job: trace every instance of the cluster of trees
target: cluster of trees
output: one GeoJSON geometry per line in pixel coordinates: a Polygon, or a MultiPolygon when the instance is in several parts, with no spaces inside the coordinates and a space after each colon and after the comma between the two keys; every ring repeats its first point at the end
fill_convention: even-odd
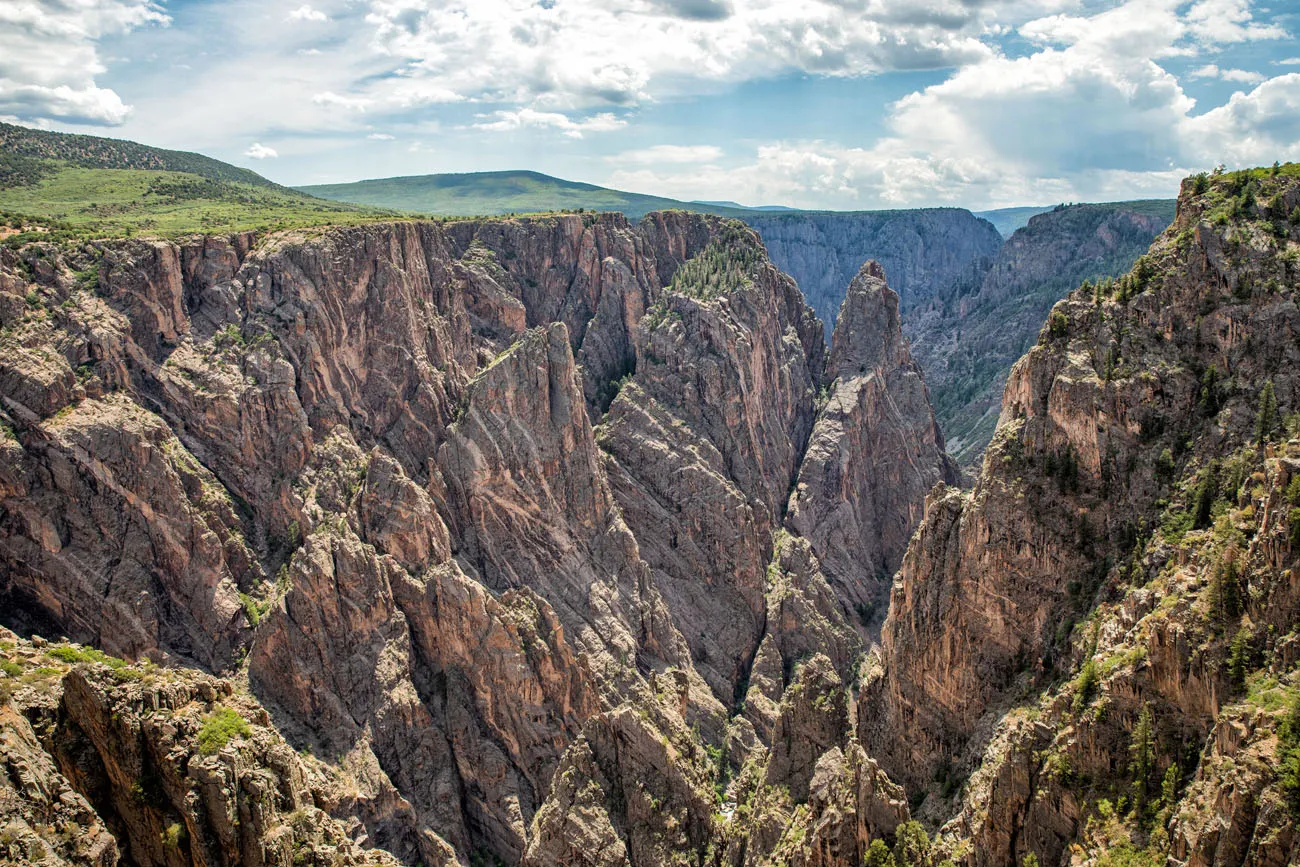
{"type": "Polygon", "coordinates": [[[751,283],[756,269],[764,259],[762,247],[753,231],[738,221],[728,221],[718,236],[704,250],[681,266],[674,275],[669,291],[705,299],[725,296],[751,283]]]}

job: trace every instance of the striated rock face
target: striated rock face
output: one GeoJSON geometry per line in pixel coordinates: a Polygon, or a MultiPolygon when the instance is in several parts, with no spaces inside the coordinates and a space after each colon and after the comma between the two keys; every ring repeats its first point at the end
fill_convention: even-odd
{"type": "MultiPolygon", "coordinates": [[[[35,646],[5,632],[7,707],[0,707],[8,785],[0,802],[6,836],[0,846],[16,863],[182,865],[216,864],[288,865],[396,865],[394,858],[356,838],[356,819],[341,821],[330,815],[332,797],[343,787],[286,745],[256,701],[236,691],[230,682],[191,672],[136,666],[73,645],[35,646]],[[69,669],[68,660],[91,660],[69,669]]],[[[455,864],[446,844],[433,864],[455,864]]]]}
{"type": "Polygon", "coordinates": [[[897,569],[913,529],[919,522],[926,493],[938,482],[957,483],[956,469],[944,451],[943,441],[930,406],[926,385],[900,330],[897,295],[886,285],[884,272],[877,262],[866,262],[850,287],[839,316],[826,374],[828,394],[818,417],[792,498],[786,523],[795,532],[808,539],[850,616],[866,625],[880,620],[888,592],[888,578],[897,569]]]}
{"type": "Polygon", "coordinates": [[[973,493],[936,490],[895,582],[879,663],[858,699],[859,736],[868,752],[923,802],[921,814],[950,820],[944,834],[969,865],[1137,858],[1147,863],[1286,864],[1296,856],[1285,774],[1273,775],[1258,758],[1268,748],[1285,761],[1298,754],[1289,712],[1295,692],[1296,526],[1300,497],[1293,431],[1281,421],[1295,410],[1295,259],[1300,229],[1279,217],[1300,203],[1300,182],[1278,171],[1189,180],[1174,224],[1125,278],[1112,287],[1080,289],[1055,307],[1037,345],[1016,365],[1008,382],[1000,424],[973,493]]]}
{"type": "Polygon", "coordinates": [[[762,237],[776,265],[794,277],[823,321],[832,326],[845,295],[845,289],[868,259],[878,260],[892,279],[905,311],[934,299],[954,298],[975,288],[1002,245],[1002,238],[991,224],[962,209],[937,208],[840,214],[776,214],[747,217],[747,221],[762,237]]]}
{"type": "Polygon", "coordinates": [[[1011,366],[1032,346],[1051,307],[1085,280],[1096,281],[1123,275],[1173,219],[1173,201],[1061,206],[1035,217],[1008,238],[971,292],[929,299],[904,316],[904,330],[931,389],[936,413],[953,455],[965,467],[975,470],[997,424],[1002,394],[1011,366]]]}
{"type": "MultiPolygon", "coordinates": [[[[886,478],[898,453],[933,464],[923,472],[938,479],[946,462],[929,426],[875,433],[853,419],[889,396],[912,413],[918,393],[898,341],[896,308],[882,331],[867,310],[835,345],[836,358],[877,356],[866,397],[825,420],[817,396],[828,384],[823,328],[793,281],[771,264],[757,236],[741,224],[670,212],[631,225],[619,215],[379,225],[312,232],[0,250],[0,421],[0,597],[4,619],[28,634],[63,635],[127,658],[235,674],[256,697],[224,693],[249,723],[272,727],[343,781],[307,806],[347,820],[347,838],[410,863],[545,862],[578,853],[648,864],[706,855],[718,829],[719,792],[741,767],[762,761],[773,738],[804,748],[782,709],[791,680],[816,656],[840,710],[815,744],[777,760],[802,794],[823,753],[848,747],[842,689],[862,644],[846,616],[861,577],[786,520],[814,430],[821,449],[879,450],[880,467],[853,471],[886,478]]],[[[281,850],[249,843],[251,831],[279,841],[275,815],[204,829],[183,819],[186,767],[157,808],[128,804],[129,777],[154,772],[114,724],[162,704],[205,721],[225,699],[107,693],[72,672],[63,693],[90,741],[67,729],[90,771],[41,742],[133,863],[169,863],[182,825],[199,863],[280,863],[281,850]]],[[[296,772],[260,746],[220,786],[234,792],[296,772]]],[[[274,808],[304,825],[297,848],[335,841],[333,826],[287,794],[274,808]]],[[[803,494],[798,508],[824,515],[858,507],[855,483],[803,494]]],[[[156,735],[167,751],[191,730],[156,735]]],[[[29,826],[44,807],[22,807],[29,826]]]]}
{"type": "Polygon", "coordinates": [[[42,747],[26,718],[13,707],[0,706],[0,798],[0,817],[4,822],[4,840],[0,844],[0,857],[13,864],[65,865],[78,864],[115,867],[120,857],[117,842],[86,799],[75,790],[42,747]]]}
{"type": "Polygon", "coordinates": [[[753,232],[732,225],[732,235],[705,251],[709,264],[688,275],[686,268],[637,328],[637,374],[611,406],[597,436],[611,459],[610,478],[622,511],[690,648],[696,666],[722,702],[734,699],[762,635],[765,610],[764,576],[791,483],[798,469],[813,422],[815,394],[825,360],[820,325],[790,279],[765,261],[753,232]],[[729,268],[739,269],[734,288],[720,290],[711,282],[729,268]]]}
{"type": "Polygon", "coordinates": [[[546,803],[536,818],[534,838],[522,863],[530,867],[557,864],[590,865],[662,865],[700,861],[711,842],[715,800],[711,785],[714,771],[702,746],[693,737],[676,709],[650,697],[642,697],[639,708],[621,707],[593,718],[566,754],[546,803]]]}

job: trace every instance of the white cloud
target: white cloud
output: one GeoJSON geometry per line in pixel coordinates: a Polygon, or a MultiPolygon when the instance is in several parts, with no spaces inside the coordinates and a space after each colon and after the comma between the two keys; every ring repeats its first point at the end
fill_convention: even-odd
{"type": "Polygon", "coordinates": [[[329,17],[326,13],[315,9],[310,4],[304,4],[289,13],[287,19],[293,21],[324,22],[328,21],[329,17]]]}
{"type": "Polygon", "coordinates": [[[244,152],[244,156],[253,159],[259,160],[278,157],[277,151],[256,141],[244,152]]]}
{"type": "Polygon", "coordinates": [[[1229,81],[1253,84],[1263,82],[1268,77],[1263,74],[1247,70],[1239,69],[1225,69],[1220,71],[1220,78],[1226,81],[1229,81]]]}
{"type": "Polygon", "coordinates": [[[1203,164],[1220,161],[1233,165],[1256,165],[1300,159],[1300,73],[1291,73],[1267,80],[1248,93],[1236,92],[1226,104],[1197,117],[1184,119],[1178,136],[1188,139],[1193,153],[1203,164]]]}
{"type": "Polygon", "coordinates": [[[122,123],[132,111],[113,90],[97,86],[95,78],[107,70],[97,51],[98,40],[149,25],[167,25],[170,20],[152,0],[82,0],[78,2],[0,2],[0,112],[32,120],[57,120],[81,123],[114,125],[122,123]]]}
{"type": "Polygon", "coordinates": [[[1214,64],[1209,64],[1192,70],[1187,74],[1193,78],[1208,78],[1247,83],[1260,83],[1267,77],[1259,73],[1240,69],[1223,69],[1214,64]]]}
{"type": "Polygon", "coordinates": [[[523,108],[518,110],[500,110],[488,115],[479,115],[480,121],[472,125],[474,129],[489,131],[510,131],[524,129],[556,129],[573,138],[582,138],[585,132],[599,132],[610,131],[625,126],[627,122],[611,113],[601,113],[579,120],[574,120],[562,113],[540,111],[530,108],[523,108]]]}
{"type": "Polygon", "coordinates": [[[389,134],[383,133],[372,133],[367,136],[367,139],[377,141],[392,141],[395,137],[389,134]]]}
{"type": "Polygon", "coordinates": [[[365,111],[372,101],[364,97],[356,97],[340,95],[330,91],[325,91],[312,96],[311,100],[314,104],[329,107],[333,107],[355,111],[365,111]]]}
{"type": "Polygon", "coordinates": [[[1251,0],[1201,0],[1192,5],[1185,15],[1189,30],[1195,38],[1207,44],[1222,44],[1267,39],[1280,39],[1288,37],[1286,31],[1279,26],[1262,24],[1252,21],[1251,0]]]}
{"type": "MultiPolygon", "coordinates": [[[[713,198],[822,207],[863,208],[949,203],[973,206],[1172,195],[1183,175],[1222,160],[1234,166],[1300,158],[1300,73],[1261,81],[1251,92],[1235,94],[1226,105],[1193,117],[1195,102],[1155,59],[1187,54],[1189,41],[1202,45],[1212,37],[1179,15],[1177,0],[1132,0],[1091,17],[1056,15],[1025,23],[1019,33],[1040,48],[1024,57],[991,57],[960,69],[943,82],[904,97],[889,109],[888,134],[866,147],[851,148],[827,142],[779,142],[758,148],[752,161],[744,165],[661,171],[626,165],[609,179],[610,185],[653,190],[690,199],[713,198]]],[[[1252,38],[1272,38],[1271,32],[1230,11],[1238,6],[1218,3],[1216,10],[1231,19],[1220,41],[1231,42],[1244,32],[1252,38]]],[[[1196,73],[1234,81],[1257,82],[1256,74],[1209,64],[1196,73]]]]}
{"type": "Polygon", "coordinates": [[[657,145],[646,148],[624,152],[607,158],[611,162],[623,165],[686,164],[713,162],[723,155],[722,149],[716,146],[706,145],[691,146],[669,145],[657,145]]]}
{"type": "Polygon", "coordinates": [[[1293,57],[1273,61],[1275,65],[1300,65],[1300,57],[1293,57]]]}
{"type": "Polygon", "coordinates": [[[893,69],[933,68],[963,64],[992,55],[980,38],[989,22],[989,7],[1059,5],[1053,0],[1034,3],[1002,0],[942,0],[920,4],[907,0],[805,0],[795,3],[766,0],[567,0],[543,4],[532,0],[452,0],[432,6],[423,0],[371,0],[367,21],[375,27],[374,48],[402,64],[397,86],[406,85],[407,98],[418,99],[417,82],[432,87],[430,102],[443,102],[446,94],[548,109],[571,109],[602,105],[628,105],[664,96],[710,89],[724,83],[794,72],[822,75],[858,75],[893,69]]]}

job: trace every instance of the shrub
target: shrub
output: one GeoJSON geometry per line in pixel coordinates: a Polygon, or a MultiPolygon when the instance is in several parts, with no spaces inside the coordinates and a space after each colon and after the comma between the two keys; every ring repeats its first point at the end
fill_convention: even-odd
{"type": "Polygon", "coordinates": [[[925,829],[918,821],[913,820],[900,825],[896,831],[896,840],[894,852],[895,862],[904,867],[910,867],[927,863],[930,855],[931,842],[925,829]]]}
{"type": "Polygon", "coordinates": [[[1091,658],[1084,663],[1075,685],[1076,689],[1073,705],[1074,713],[1079,713],[1088,707],[1096,696],[1100,683],[1099,669],[1096,660],[1091,658]]]}
{"type": "Polygon", "coordinates": [[[876,839],[871,842],[864,859],[864,867],[896,867],[896,863],[893,855],[883,840],[876,839]]]}
{"type": "Polygon", "coordinates": [[[46,655],[68,664],[87,663],[98,663],[110,666],[115,669],[121,669],[127,667],[128,663],[121,659],[110,656],[94,648],[81,648],[69,645],[60,645],[46,651],[46,655]]]}
{"type": "Polygon", "coordinates": [[[197,741],[200,753],[204,755],[213,755],[225,747],[234,736],[245,738],[251,737],[251,730],[247,722],[236,712],[229,708],[219,708],[207,717],[198,735],[197,741]]]}
{"type": "Polygon", "coordinates": [[[1059,338],[1064,337],[1068,334],[1069,326],[1069,319],[1063,311],[1053,310],[1049,317],[1049,332],[1052,338],[1059,338]]]}
{"type": "Polygon", "coordinates": [[[165,848],[171,851],[179,851],[188,839],[188,835],[186,827],[182,824],[178,822],[173,822],[167,826],[161,835],[162,842],[165,848]]]}

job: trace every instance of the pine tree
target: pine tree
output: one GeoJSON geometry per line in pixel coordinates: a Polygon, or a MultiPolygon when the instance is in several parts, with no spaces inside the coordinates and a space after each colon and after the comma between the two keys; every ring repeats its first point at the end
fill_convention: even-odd
{"type": "Polygon", "coordinates": [[[1228,664],[1229,680],[1234,691],[1241,692],[1245,687],[1245,682],[1251,654],[1250,640],[1251,636],[1248,630],[1244,627],[1236,633],[1231,643],[1228,664]]]}
{"type": "Polygon", "coordinates": [[[1216,416],[1220,409],[1220,404],[1218,390],[1218,372],[1216,366],[1211,365],[1205,372],[1202,378],[1199,404],[1202,414],[1208,417],[1216,416]]]}
{"type": "Polygon", "coordinates": [[[1209,589],[1209,598],[1210,616],[1216,632],[1222,632],[1227,625],[1235,622],[1241,616],[1241,597],[1239,572],[1235,562],[1221,562],[1214,570],[1209,589]]]}
{"type": "Polygon", "coordinates": [[[1207,529],[1212,524],[1213,510],[1213,505],[1218,493],[1218,464],[1216,460],[1207,467],[1196,487],[1194,492],[1193,529],[1207,529]]]}
{"type": "Polygon", "coordinates": [[[1143,707],[1134,730],[1130,744],[1130,771],[1133,781],[1133,793],[1135,814],[1140,818],[1144,816],[1148,803],[1148,799],[1154,774],[1156,758],[1156,749],[1153,714],[1149,704],[1143,707]]]}
{"type": "Polygon", "coordinates": [[[1271,380],[1266,383],[1261,391],[1256,428],[1256,444],[1262,446],[1271,436],[1277,427],[1278,413],[1278,406],[1274,386],[1271,380]]]}

